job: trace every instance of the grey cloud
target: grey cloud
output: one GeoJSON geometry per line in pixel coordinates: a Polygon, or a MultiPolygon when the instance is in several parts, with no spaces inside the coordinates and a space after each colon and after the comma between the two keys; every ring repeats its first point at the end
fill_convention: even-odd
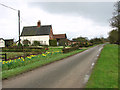
{"type": "Polygon", "coordinates": [[[28,4],[30,5],[28,6],[33,7],[42,8],[44,10],[50,13],[57,14],[63,14],[74,15],[78,15],[82,16],[86,18],[89,18],[95,21],[100,24],[105,25],[106,25],[106,22],[108,25],[109,20],[112,16],[113,10],[114,12],[114,6],[113,8],[114,2],[33,2],[28,4]]]}

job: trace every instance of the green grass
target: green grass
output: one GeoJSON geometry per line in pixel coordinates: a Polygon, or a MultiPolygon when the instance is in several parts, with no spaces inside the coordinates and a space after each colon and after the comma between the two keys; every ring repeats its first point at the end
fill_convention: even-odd
{"type": "Polygon", "coordinates": [[[100,57],[97,62],[94,68],[89,80],[88,81],[87,86],[86,84],[86,88],[118,88],[118,45],[107,44],[102,51],[100,57]]]}
{"type": "Polygon", "coordinates": [[[81,49],[83,50],[78,50],[64,54],[56,55],[58,54],[54,55],[53,55],[49,57],[44,57],[46,58],[42,60],[38,60],[41,58],[35,58],[36,60],[36,62],[31,63],[24,66],[18,67],[13,69],[2,71],[2,79],[3,79],[15,76],[22,73],[36,68],[47,64],[61,59],[65,58],[69,56],[83,51],[87,49],[81,49]]]}

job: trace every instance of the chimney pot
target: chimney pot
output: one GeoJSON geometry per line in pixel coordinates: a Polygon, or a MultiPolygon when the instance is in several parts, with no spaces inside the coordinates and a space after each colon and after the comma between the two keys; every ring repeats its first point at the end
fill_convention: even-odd
{"type": "Polygon", "coordinates": [[[41,22],[40,19],[37,23],[37,26],[40,27],[41,26],[41,22]]]}

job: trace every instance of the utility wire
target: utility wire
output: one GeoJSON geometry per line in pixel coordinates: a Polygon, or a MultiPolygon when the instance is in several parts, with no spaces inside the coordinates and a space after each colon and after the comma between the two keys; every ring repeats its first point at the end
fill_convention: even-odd
{"type": "MultiPolygon", "coordinates": [[[[7,8],[11,9],[15,11],[20,11],[18,10],[8,6],[1,3],[0,4],[1,5],[7,8]]],[[[24,19],[21,17],[22,21],[28,23],[26,24],[31,24],[29,23],[24,19]]],[[[35,20],[35,17],[34,18],[35,20]]]]}
{"type": "Polygon", "coordinates": [[[18,11],[18,10],[8,6],[1,3],[0,4],[1,5],[5,7],[9,8],[13,10],[18,11]]]}

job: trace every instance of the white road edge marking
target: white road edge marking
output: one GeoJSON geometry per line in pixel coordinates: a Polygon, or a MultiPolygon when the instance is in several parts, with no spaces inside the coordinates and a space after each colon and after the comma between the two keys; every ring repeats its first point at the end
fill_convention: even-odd
{"type": "Polygon", "coordinates": [[[92,63],[92,65],[93,67],[95,63],[92,63]]]}
{"type": "Polygon", "coordinates": [[[95,64],[93,61],[91,68],[92,69],[95,64]]]}
{"type": "Polygon", "coordinates": [[[98,50],[101,51],[103,47],[102,47],[98,50]]]}
{"type": "MultiPolygon", "coordinates": [[[[86,74],[84,78],[84,83],[87,83],[89,79],[90,75],[86,74]]],[[[93,61],[91,68],[92,69],[95,64],[93,61]]],[[[99,55],[99,53],[95,59],[95,60],[99,59],[97,58],[99,55]]],[[[101,48],[98,50],[101,51],[103,49],[101,48]]],[[[87,49],[86,51],[88,51],[87,49]]]]}
{"type": "Polygon", "coordinates": [[[86,75],[85,74],[84,83],[88,83],[87,82],[89,79],[90,75],[86,75]]]}

